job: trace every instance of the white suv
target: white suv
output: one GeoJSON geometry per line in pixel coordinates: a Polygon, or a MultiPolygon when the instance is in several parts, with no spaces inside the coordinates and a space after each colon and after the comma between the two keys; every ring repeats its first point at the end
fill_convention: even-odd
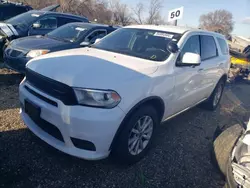
{"type": "Polygon", "coordinates": [[[230,65],[228,46],[223,35],[205,31],[169,26],[152,26],[130,26],[119,29],[88,48],[75,49],[53,53],[39,57],[31,61],[27,65],[26,77],[20,85],[21,116],[27,126],[39,137],[52,146],[71,155],[90,160],[95,160],[107,157],[112,153],[124,162],[132,163],[142,158],[148,150],[155,135],[155,131],[161,122],[173,117],[202,102],[204,107],[214,110],[219,103],[227,77],[230,65]]]}

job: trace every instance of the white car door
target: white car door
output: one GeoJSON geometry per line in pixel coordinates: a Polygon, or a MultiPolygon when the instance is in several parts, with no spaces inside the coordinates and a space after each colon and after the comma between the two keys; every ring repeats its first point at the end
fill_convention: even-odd
{"type": "MultiPolygon", "coordinates": [[[[171,110],[172,114],[173,115],[182,111],[196,104],[202,100],[204,99],[204,91],[202,91],[202,84],[204,77],[203,71],[201,65],[197,66],[179,66],[175,65],[174,70],[175,86],[172,104],[171,106],[171,110]]],[[[181,50],[177,60],[177,62],[180,61],[185,53],[188,52],[196,53],[200,55],[200,38],[198,34],[193,34],[186,39],[186,42],[184,42],[182,47],[180,47],[181,50]]]]}
{"type": "MultiPolygon", "coordinates": [[[[201,73],[203,78],[200,84],[203,98],[208,97],[209,97],[216,85],[221,75],[219,66],[223,66],[223,62],[223,61],[219,55],[219,54],[214,36],[210,36],[205,34],[201,34],[200,36],[201,50],[201,56],[200,75],[201,73]]],[[[225,64],[227,62],[225,61],[224,61],[225,64]]]]}

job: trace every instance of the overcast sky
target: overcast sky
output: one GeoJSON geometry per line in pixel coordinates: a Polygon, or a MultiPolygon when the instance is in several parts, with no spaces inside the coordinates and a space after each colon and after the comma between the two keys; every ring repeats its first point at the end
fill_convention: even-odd
{"type": "MultiPolygon", "coordinates": [[[[218,9],[225,9],[231,12],[232,12],[234,18],[235,24],[234,30],[233,33],[234,34],[246,37],[250,37],[250,0],[164,0],[164,7],[162,12],[164,17],[167,19],[168,14],[168,10],[184,6],[184,15],[183,19],[179,21],[180,26],[181,25],[187,25],[193,27],[198,27],[199,23],[199,19],[200,15],[218,9]]],[[[128,4],[133,7],[134,6],[139,2],[146,2],[146,0],[122,0],[123,2],[128,4]]]]}

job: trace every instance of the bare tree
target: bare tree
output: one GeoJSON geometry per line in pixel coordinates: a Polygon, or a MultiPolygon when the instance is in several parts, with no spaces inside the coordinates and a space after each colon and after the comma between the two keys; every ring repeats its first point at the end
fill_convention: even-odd
{"type": "Polygon", "coordinates": [[[208,13],[208,14],[201,15],[200,18],[199,23],[200,21],[200,26],[203,30],[204,29],[211,31],[219,32],[225,35],[226,35],[230,34],[233,30],[234,26],[233,16],[232,13],[226,10],[216,10],[216,11],[208,13]]]}
{"type": "Polygon", "coordinates": [[[130,24],[131,22],[130,10],[129,9],[127,5],[120,2],[120,0],[110,0],[110,8],[113,14],[112,19],[112,23],[115,24],[119,24],[125,26],[130,24]]]}
{"type": "Polygon", "coordinates": [[[147,24],[160,24],[160,23],[162,20],[160,13],[163,6],[163,1],[161,0],[150,0],[149,11],[147,21],[146,19],[147,24]]]}
{"type": "Polygon", "coordinates": [[[140,2],[139,2],[134,9],[133,7],[132,10],[134,14],[133,20],[138,24],[143,24],[144,22],[143,14],[144,10],[144,4],[140,2]]]}

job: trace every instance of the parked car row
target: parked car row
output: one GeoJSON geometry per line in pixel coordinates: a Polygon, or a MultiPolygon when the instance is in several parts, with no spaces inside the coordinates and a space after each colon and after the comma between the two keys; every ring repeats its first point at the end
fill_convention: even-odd
{"type": "Polygon", "coordinates": [[[67,24],[51,32],[44,36],[40,35],[21,38],[13,41],[9,44],[5,50],[4,54],[4,58],[5,66],[18,72],[25,74],[25,67],[27,62],[33,58],[49,53],[63,50],[84,47],[94,43],[97,38],[101,38],[118,28],[112,26],[96,24],[87,23],[83,23],[77,22],[79,23],[73,23],[67,24]]]}

